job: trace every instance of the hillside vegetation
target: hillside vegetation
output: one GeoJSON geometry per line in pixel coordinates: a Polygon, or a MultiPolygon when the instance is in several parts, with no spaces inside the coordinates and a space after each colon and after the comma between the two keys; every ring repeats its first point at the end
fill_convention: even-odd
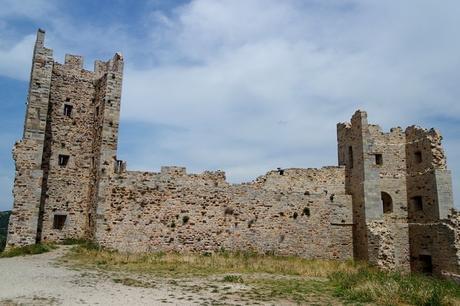
{"type": "Polygon", "coordinates": [[[11,211],[6,211],[4,212],[0,212],[0,252],[3,251],[4,247],[5,247],[6,239],[7,234],[9,217],[10,217],[11,211]]]}

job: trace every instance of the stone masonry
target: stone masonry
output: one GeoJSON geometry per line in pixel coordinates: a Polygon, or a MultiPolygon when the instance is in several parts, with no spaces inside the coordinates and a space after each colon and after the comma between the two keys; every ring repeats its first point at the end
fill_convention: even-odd
{"type": "Polygon", "coordinates": [[[369,261],[384,268],[431,273],[453,276],[460,274],[460,213],[453,209],[451,174],[448,170],[439,132],[413,126],[406,129],[396,128],[385,134],[378,126],[368,124],[366,112],[356,111],[350,122],[337,124],[339,165],[317,169],[280,169],[269,172],[250,183],[229,184],[221,171],[189,175],[183,167],[162,167],[160,173],[128,171],[125,162],[117,160],[117,149],[123,63],[123,57],[118,52],[109,62],[95,61],[94,71],[83,70],[83,57],[66,54],[64,64],[54,62],[52,50],[44,47],[45,32],[39,29],[34,50],[23,138],[14,146],[13,155],[16,165],[13,212],[10,219],[7,248],[43,242],[57,242],[70,238],[90,239],[105,247],[130,252],[181,251],[212,252],[220,249],[300,256],[306,258],[347,260],[352,258],[369,261]]]}

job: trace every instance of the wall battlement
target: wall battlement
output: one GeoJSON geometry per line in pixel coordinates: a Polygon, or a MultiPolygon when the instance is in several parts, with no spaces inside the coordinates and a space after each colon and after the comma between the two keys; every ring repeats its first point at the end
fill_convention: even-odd
{"type": "Polygon", "coordinates": [[[94,71],[83,70],[83,56],[66,54],[64,65],[54,61],[52,50],[44,47],[45,32],[38,29],[33,58],[23,139],[16,143],[12,153],[16,164],[13,212],[10,219],[7,247],[26,245],[42,241],[57,242],[67,238],[89,238],[102,246],[129,252],[186,251],[210,252],[222,249],[339,260],[362,259],[386,268],[449,275],[460,274],[459,214],[453,208],[451,180],[439,132],[412,126],[404,131],[398,127],[384,133],[378,125],[369,124],[366,111],[357,110],[349,122],[337,124],[338,165],[319,168],[296,168],[272,170],[250,182],[235,184],[227,183],[224,171],[207,171],[197,174],[188,174],[185,167],[165,166],[158,172],[129,171],[126,162],[117,159],[117,146],[124,59],[118,52],[108,61],[95,60],[94,71]]]}

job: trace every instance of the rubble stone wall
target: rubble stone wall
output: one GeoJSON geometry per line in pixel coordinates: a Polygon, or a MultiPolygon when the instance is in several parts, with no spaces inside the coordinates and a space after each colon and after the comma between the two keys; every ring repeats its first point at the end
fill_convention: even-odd
{"type": "Polygon", "coordinates": [[[460,279],[460,218],[459,212],[453,211],[451,216],[441,222],[427,223],[409,223],[411,242],[410,247],[412,256],[411,267],[413,271],[423,271],[427,264],[421,256],[425,256],[431,259],[432,270],[435,275],[446,275],[460,279]]]}
{"type": "Polygon", "coordinates": [[[283,255],[296,255],[308,258],[348,259],[352,257],[352,229],[351,197],[344,193],[344,168],[302,169],[285,169],[282,174],[273,171],[251,183],[235,185],[227,184],[223,172],[207,172],[197,175],[186,174],[184,168],[170,167],[163,167],[161,173],[135,172],[124,172],[111,178],[108,192],[110,207],[105,213],[106,225],[103,233],[98,233],[99,242],[104,246],[125,251],[215,251],[222,248],[228,250],[244,250],[283,255]]]}

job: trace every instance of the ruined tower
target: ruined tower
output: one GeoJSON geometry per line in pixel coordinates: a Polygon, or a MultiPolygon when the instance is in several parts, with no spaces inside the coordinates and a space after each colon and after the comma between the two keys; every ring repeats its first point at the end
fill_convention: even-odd
{"type": "Polygon", "coordinates": [[[355,258],[366,260],[376,264],[390,268],[398,267],[407,270],[431,272],[442,271],[446,266],[446,256],[454,260],[456,251],[450,250],[441,255],[439,251],[454,245],[455,240],[442,241],[444,234],[437,235],[434,228],[448,229],[444,226],[453,212],[451,173],[446,168],[446,161],[439,132],[412,126],[404,131],[400,128],[393,128],[387,133],[382,132],[380,126],[368,124],[366,112],[356,111],[349,124],[337,124],[338,150],[339,165],[346,166],[346,189],[353,199],[353,241],[355,258]]]}
{"type": "Polygon", "coordinates": [[[82,57],[66,54],[64,65],[54,61],[52,50],[44,47],[45,32],[40,29],[37,34],[33,57],[23,139],[15,144],[13,153],[16,164],[16,174],[14,186],[14,205],[10,223],[7,245],[12,246],[29,244],[41,241],[58,241],[66,238],[85,237],[92,237],[97,216],[96,205],[103,197],[104,189],[97,186],[104,186],[106,168],[114,167],[116,156],[122,76],[123,72],[123,57],[118,53],[108,62],[95,61],[94,71],[84,70],[82,57]]]}

